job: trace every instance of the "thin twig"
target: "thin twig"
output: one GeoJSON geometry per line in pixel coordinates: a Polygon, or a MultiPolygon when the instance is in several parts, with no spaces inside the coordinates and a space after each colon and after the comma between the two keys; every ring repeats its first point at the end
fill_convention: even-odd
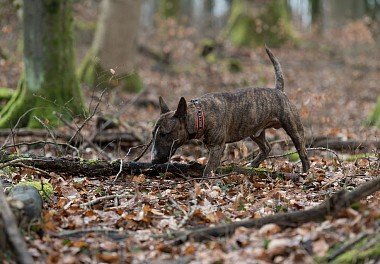
{"type": "Polygon", "coordinates": [[[4,145],[4,146],[0,148],[0,150],[10,148],[24,145],[27,146],[37,145],[41,144],[50,145],[54,145],[65,146],[70,148],[75,151],[79,154],[80,153],[78,149],[75,147],[67,143],[56,142],[40,140],[38,141],[28,142],[24,142],[14,143],[11,145],[4,145]]]}
{"type": "MultiPolygon", "coordinates": [[[[78,131],[79,135],[81,135],[84,140],[97,152],[107,159],[108,160],[112,160],[112,157],[105,152],[95,144],[86,137],[85,137],[74,127],[66,120],[60,115],[57,114],[56,116],[67,126],[71,129],[76,132],[78,131]]],[[[70,144],[70,139],[69,142],[68,144],[70,144]]]]}
{"type": "Polygon", "coordinates": [[[134,149],[141,148],[146,146],[146,144],[142,144],[137,146],[131,147],[129,148],[126,155],[125,156],[125,157],[129,156],[132,149],[134,149]]]}
{"type": "Polygon", "coordinates": [[[20,163],[24,161],[31,161],[34,159],[28,158],[19,158],[17,159],[16,159],[0,164],[0,169],[2,169],[6,167],[11,166],[17,163],[20,163]]]}
{"type": "Polygon", "coordinates": [[[123,167],[123,161],[120,157],[120,168],[117,174],[116,175],[114,180],[112,181],[115,182],[116,182],[118,178],[122,171],[123,167]]]}
{"type": "Polygon", "coordinates": [[[135,162],[139,161],[141,158],[146,152],[152,143],[153,139],[151,139],[149,143],[148,143],[144,149],[140,154],[140,155],[133,160],[135,162]]]}
{"type": "MultiPolygon", "coordinates": [[[[191,206],[189,212],[185,214],[184,218],[182,220],[178,225],[178,228],[180,228],[184,226],[194,214],[197,208],[197,204],[193,204],[195,205],[191,206]]],[[[195,198],[195,203],[197,203],[197,201],[195,198]]]]}
{"type": "Polygon", "coordinates": [[[99,101],[95,107],[94,110],[90,116],[86,118],[79,128],[76,130],[74,134],[70,139],[68,143],[70,144],[72,141],[77,135],[89,120],[93,119],[92,118],[95,114],[99,106],[101,101],[104,94],[107,90],[109,88],[105,88],[101,93],[101,95],[99,101]]]}
{"type": "Polygon", "coordinates": [[[48,131],[48,132],[52,138],[56,145],[56,148],[58,148],[58,147],[55,135],[54,134],[46,124],[36,116],[33,117],[48,131]]]}
{"type": "Polygon", "coordinates": [[[14,166],[21,167],[33,170],[50,177],[51,176],[50,173],[44,170],[31,166],[21,163],[15,163],[10,165],[14,166]]]}
{"type": "Polygon", "coordinates": [[[90,207],[104,201],[111,200],[115,198],[120,199],[128,196],[128,194],[116,194],[114,195],[110,195],[99,197],[95,199],[81,205],[82,208],[90,207]]]}

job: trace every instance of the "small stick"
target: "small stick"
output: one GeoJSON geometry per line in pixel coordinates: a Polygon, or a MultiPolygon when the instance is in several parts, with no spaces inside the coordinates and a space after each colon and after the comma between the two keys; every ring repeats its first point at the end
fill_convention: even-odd
{"type": "Polygon", "coordinates": [[[120,168],[117,174],[116,175],[114,180],[113,181],[113,182],[117,182],[116,181],[121,173],[123,168],[123,161],[120,157],[120,168]]]}
{"type": "Polygon", "coordinates": [[[141,158],[146,152],[152,143],[153,139],[151,139],[149,143],[148,143],[144,149],[140,154],[140,155],[133,160],[135,162],[139,161],[141,158]]]}
{"type": "Polygon", "coordinates": [[[98,233],[106,235],[112,237],[122,238],[126,238],[128,237],[128,233],[123,233],[119,230],[115,229],[103,228],[86,228],[88,229],[72,230],[66,230],[59,233],[50,233],[51,236],[59,238],[70,237],[74,237],[81,236],[88,233],[98,233]]]}
{"type": "Polygon", "coordinates": [[[13,160],[0,164],[0,169],[2,169],[9,166],[13,165],[17,163],[22,163],[24,161],[31,161],[34,159],[28,158],[18,158],[13,160]]]}
{"type": "MultiPolygon", "coordinates": [[[[76,130],[74,134],[70,139],[68,143],[70,144],[72,141],[82,129],[85,125],[95,114],[99,106],[101,101],[104,94],[107,90],[109,88],[105,88],[101,93],[99,102],[97,104],[94,109],[94,110],[90,116],[86,118],[79,128],[76,130]]],[[[87,143],[89,143],[88,141],[87,143]]]]}
{"type": "Polygon", "coordinates": [[[40,140],[38,141],[28,142],[24,142],[14,143],[11,145],[5,145],[0,148],[1,150],[4,149],[20,146],[24,145],[27,146],[31,146],[40,144],[44,144],[47,145],[47,144],[51,145],[55,145],[64,146],[68,147],[75,151],[79,154],[80,153],[78,149],[75,147],[69,144],[65,143],[56,142],[40,140]]]}
{"type": "Polygon", "coordinates": [[[116,194],[114,195],[110,195],[99,197],[95,199],[81,205],[81,207],[86,208],[84,207],[89,207],[97,204],[103,201],[115,199],[114,198],[120,199],[121,198],[127,197],[127,194],[116,194]]]}

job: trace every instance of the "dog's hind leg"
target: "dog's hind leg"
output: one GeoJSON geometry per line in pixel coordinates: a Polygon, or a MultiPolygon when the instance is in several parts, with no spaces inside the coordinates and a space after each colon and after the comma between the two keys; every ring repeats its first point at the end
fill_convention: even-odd
{"type": "Polygon", "coordinates": [[[271,150],[271,147],[268,141],[266,140],[265,135],[265,130],[263,130],[257,137],[251,136],[251,139],[258,145],[260,149],[260,153],[250,162],[250,166],[255,167],[255,168],[259,166],[262,161],[264,161],[269,154],[271,150]]]}
{"type": "Polygon", "coordinates": [[[286,116],[280,121],[282,126],[286,132],[291,138],[296,149],[298,153],[302,163],[303,172],[307,172],[308,171],[310,167],[310,163],[308,159],[307,152],[305,146],[304,130],[299,116],[298,114],[293,112],[294,113],[290,116],[286,116]]]}

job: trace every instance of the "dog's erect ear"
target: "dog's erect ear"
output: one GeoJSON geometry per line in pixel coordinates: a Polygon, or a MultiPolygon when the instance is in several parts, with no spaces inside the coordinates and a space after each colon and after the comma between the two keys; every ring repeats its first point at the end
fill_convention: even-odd
{"type": "Polygon", "coordinates": [[[159,100],[159,105],[161,110],[161,114],[164,114],[170,111],[169,108],[162,97],[160,95],[159,100]]]}
{"type": "Polygon", "coordinates": [[[181,97],[181,98],[178,105],[177,109],[174,115],[174,117],[181,118],[185,118],[187,114],[187,105],[186,101],[184,97],[181,97]]]}

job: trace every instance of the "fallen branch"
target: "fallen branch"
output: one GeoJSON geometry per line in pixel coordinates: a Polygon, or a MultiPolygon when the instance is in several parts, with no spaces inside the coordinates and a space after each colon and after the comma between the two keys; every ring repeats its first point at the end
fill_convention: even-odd
{"type": "Polygon", "coordinates": [[[144,174],[148,176],[156,176],[162,174],[169,173],[183,176],[184,174],[195,177],[202,175],[204,167],[198,163],[185,164],[177,163],[156,164],[139,162],[123,162],[122,168],[120,165],[120,159],[112,162],[103,160],[84,160],[79,158],[65,157],[42,157],[32,156],[26,157],[6,154],[0,152],[0,168],[3,168],[7,166],[19,166],[19,164],[24,164],[48,172],[54,172],[61,175],[74,175],[90,177],[107,177],[117,175],[120,171],[120,174],[135,175],[144,174]]]}
{"type": "Polygon", "coordinates": [[[88,229],[72,230],[66,230],[59,233],[50,233],[51,237],[64,238],[80,237],[89,233],[99,233],[101,234],[109,237],[116,240],[124,239],[130,236],[129,235],[129,234],[125,232],[116,229],[102,228],[86,228],[88,229]]]}
{"type": "MultiPolygon", "coordinates": [[[[20,233],[17,223],[19,220],[13,215],[12,211],[5,198],[4,191],[1,181],[0,182],[0,235],[0,246],[5,253],[9,247],[14,253],[18,263],[23,263],[27,264],[34,263],[33,259],[28,252],[26,243],[20,233]],[[5,237],[2,236],[5,235],[5,237]]],[[[22,199],[23,203],[25,206],[26,200],[22,199]]],[[[41,203],[41,209],[42,207],[42,201],[41,203]]],[[[26,197],[26,195],[23,196],[26,197]]]]}
{"type": "Polygon", "coordinates": [[[119,199],[129,196],[126,194],[116,194],[114,195],[109,195],[96,198],[95,199],[81,205],[81,208],[85,208],[90,207],[97,204],[102,202],[104,201],[111,200],[117,198],[115,199],[119,199]]]}
{"type": "Polygon", "coordinates": [[[350,192],[343,190],[335,194],[326,200],[321,204],[308,210],[277,214],[257,219],[250,219],[212,227],[201,228],[183,232],[175,233],[170,237],[176,239],[176,243],[181,243],[191,239],[198,241],[208,240],[219,237],[227,236],[233,234],[238,227],[255,228],[260,228],[266,224],[273,223],[283,227],[294,227],[312,221],[322,221],[329,215],[335,216],[342,210],[350,206],[351,204],[380,190],[380,177],[376,177],[375,179],[361,185],[354,190],[350,192]]]}
{"type": "Polygon", "coordinates": [[[250,176],[256,176],[262,178],[282,178],[286,180],[298,181],[302,174],[278,172],[248,167],[241,167],[234,165],[227,166],[218,168],[218,173],[223,174],[215,177],[205,178],[200,178],[203,174],[204,166],[198,163],[183,164],[181,163],[174,163],[156,164],[140,162],[127,162],[119,160],[114,161],[96,160],[85,160],[75,157],[48,157],[30,156],[26,157],[13,155],[9,155],[0,152],[0,169],[9,166],[15,167],[24,164],[36,168],[45,172],[54,172],[61,175],[74,175],[90,177],[106,177],[118,175],[135,175],[144,174],[147,176],[155,176],[168,173],[183,177],[185,175],[187,179],[194,178],[207,180],[210,179],[216,179],[228,176],[231,173],[238,173],[250,176]]]}

